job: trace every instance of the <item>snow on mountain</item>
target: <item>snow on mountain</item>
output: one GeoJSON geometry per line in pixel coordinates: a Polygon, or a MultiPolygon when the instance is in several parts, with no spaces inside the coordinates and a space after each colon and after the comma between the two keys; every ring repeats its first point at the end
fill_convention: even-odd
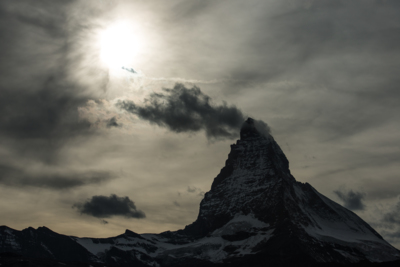
{"type": "MultiPolygon", "coordinates": [[[[376,231],[355,214],[317,192],[311,185],[296,182],[289,169],[289,164],[285,156],[270,134],[261,134],[257,128],[254,120],[249,119],[241,130],[241,139],[231,146],[231,151],[225,166],[214,180],[211,190],[207,192],[201,204],[198,219],[192,224],[187,227],[182,231],[190,235],[203,236],[226,224],[239,213],[252,214],[259,220],[269,225],[274,236],[280,236],[287,239],[286,244],[280,244],[280,248],[272,247],[277,253],[288,252],[294,244],[301,250],[303,255],[308,255],[317,262],[356,262],[361,260],[380,261],[390,261],[400,258],[399,251],[386,242],[376,231]]],[[[276,242],[271,240],[258,250],[270,248],[276,242]]],[[[298,257],[293,252],[292,257],[298,257]]]]}

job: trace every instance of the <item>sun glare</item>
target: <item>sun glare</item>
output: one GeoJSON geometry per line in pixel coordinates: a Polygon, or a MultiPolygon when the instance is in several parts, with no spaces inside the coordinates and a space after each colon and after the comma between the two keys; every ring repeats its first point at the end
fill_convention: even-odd
{"type": "Polygon", "coordinates": [[[127,23],[119,22],[107,28],[101,35],[101,60],[111,68],[120,68],[124,66],[129,65],[132,61],[137,51],[137,39],[136,41],[132,30],[127,23]]]}

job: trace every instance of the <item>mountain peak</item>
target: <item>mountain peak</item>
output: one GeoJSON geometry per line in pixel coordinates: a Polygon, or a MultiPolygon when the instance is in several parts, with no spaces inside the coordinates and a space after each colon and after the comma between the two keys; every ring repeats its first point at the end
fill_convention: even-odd
{"type": "Polygon", "coordinates": [[[269,135],[270,130],[268,125],[262,121],[260,120],[254,120],[253,118],[249,117],[242,125],[240,132],[240,139],[243,140],[251,139],[255,138],[264,137],[270,136],[269,135]]]}
{"type": "Polygon", "coordinates": [[[128,229],[127,228],[124,234],[125,236],[130,237],[134,237],[142,239],[144,238],[140,237],[142,236],[128,229]]]}
{"type": "MultiPolygon", "coordinates": [[[[283,254],[293,259],[311,259],[316,262],[330,262],[343,263],[356,262],[361,260],[386,261],[399,259],[400,255],[399,251],[383,240],[381,236],[358,216],[322,195],[310,185],[297,182],[290,172],[288,160],[274,139],[269,133],[268,125],[261,121],[248,118],[243,124],[240,134],[241,139],[231,146],[231,150],[224,166],[212,183],[211,190],[206,193],[200,204],[200,210],[196,221],[177,232],[178,236],[182,234],[198,240],[210,239],[219,237],[226,241],[233,242],[229,247],[225,247],[224,251],[228,252],[232,250],[238,253],[252,245],[251,253],[257,253],[267,261],[272,262],[283,254]],[[245,246],[236,245],[243,241],[245,246]]],[[[233,253],[228,257],[237,257],[233,253]]],[[[293,266],[289,263],[284,265],[293,266]]]]}

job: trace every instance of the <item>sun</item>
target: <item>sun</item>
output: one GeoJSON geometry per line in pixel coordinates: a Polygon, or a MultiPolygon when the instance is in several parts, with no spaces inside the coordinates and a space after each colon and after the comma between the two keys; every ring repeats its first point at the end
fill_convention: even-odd
{"type": "Polygon", "coordinates": [[[101,60],[110,68],[120,68],[129,65],[133,61],[134,57],[137,52],[138,43],[134,35],[132,28],[130,28],[128,23],[124,22],[119,22],[110,26],[102,32],[100,40],[101,44],[101,60]]]}

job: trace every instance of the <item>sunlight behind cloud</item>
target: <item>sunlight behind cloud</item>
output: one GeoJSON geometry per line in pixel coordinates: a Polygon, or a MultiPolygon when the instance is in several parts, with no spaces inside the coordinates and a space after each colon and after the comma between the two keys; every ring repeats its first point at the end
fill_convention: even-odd
{"type": "Polygon", "coordinates": [[[133,31],[126,22],[118,22],[108,27],[105,31],[101,33],[101,58],[104,63],[110,68],[121,68],[122,66],[129,65],[132,61],[137,52],[138,44],[137,38],[135,36],[133,31]]]}

